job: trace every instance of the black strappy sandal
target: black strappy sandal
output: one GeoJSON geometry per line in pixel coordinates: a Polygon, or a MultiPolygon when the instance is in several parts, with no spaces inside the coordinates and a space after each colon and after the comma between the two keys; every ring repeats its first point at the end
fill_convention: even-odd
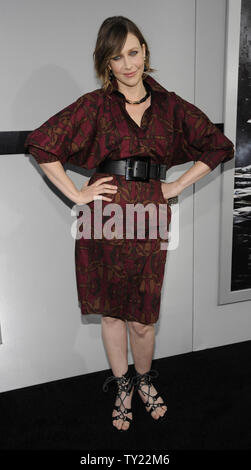
{"type": "MultiPolygon", "coordinates": [[[[153,377],[158,377],[159,375],[158,371],[152,369],[146,373],[142,374],[139,374],[135,368],[136,374],[132,379],[132,380],[135,385],[135,390],[140,390],[143,395],[147,395],[149,397],[147,402],[143,404],[147,410],[150,406],[151,407],[149,411],[148,410],[149,415],[158,407],[166,406],[167,408],[167,404],[165,401],[160,403],[155,403],[156,401],[160,396],[163,397],[163,393],[159,392],[155,395],[154,396],[150,394],[150,390],[152,382],[151,379],[153,377]],[[146,392],[142,389],[142,385],[148,385],[148,392],[146,392]],[[153,403],[149,403],[149,400],[150,396],[153,399],[153,403]]],[[[152,417],[155,423],[156,422],[161,422],[165,420],[167,416],[167,410],[166,410],[164,415],[156,419],[152,417]]]]}
{"type": "Polygon", "coordinates": [[[125,409],[123,410],[119,407],[122,405],[116,405],[114,404],[113,408],[120,413],[117,416],[113,417],[112,421],[120,419],[124,421],[129,421],[130,425],[128,429],[119,429],[113,425],[111,426],[118,431],[128,431],[131,427],[132,418],[125,415],[132,412],[132,409],[125,408],[124,403],[125,398],[129,395],[133,386],[132,378],[130,373],[128,369],[127,371],[122,377],[112,376],[108,377],[105,381],[103,385],[103,391],[106,392],[108,391],[108,384],[114,380],[117,380],[118,390],[115,401],[116,401],[117,397],[119,398],[125,409]],[[126,392],[126,395],[122,400],[121,396],[122,392],[126,392]]]}

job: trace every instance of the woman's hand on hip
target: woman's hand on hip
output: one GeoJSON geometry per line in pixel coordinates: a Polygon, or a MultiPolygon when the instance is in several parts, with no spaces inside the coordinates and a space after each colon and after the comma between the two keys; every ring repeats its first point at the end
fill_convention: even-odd
{"type": "Polygon", "coordinates": [[[181,185],[176,181],[169,183],[161,182],[161,187],[164,199],[166,199],[168,203],[168,200],[168,199],[179,195],[182,191],[183,189],[181,185]]]}
{"type": "Polygon", "coordinates": [[[89,179],[85,182],[78,194],[76,204],[86,204],[96,199],[102,199],[106,201],[110,201],[114,200],[100,194],[104,193],[108,193],[115,194],[117,191],[117,186],[106,183],[114,178],[111,176],[107,177],[100,178],[93,183],[88,186],[89,179]]]}

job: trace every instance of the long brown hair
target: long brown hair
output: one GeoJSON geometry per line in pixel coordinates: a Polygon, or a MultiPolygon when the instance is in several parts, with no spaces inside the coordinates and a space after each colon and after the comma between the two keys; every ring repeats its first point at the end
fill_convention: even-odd
{"type": "Polygon", "coordinates": [[[108,65],[109,61],[112,56],[120,53],[126,41],[127,35],[129,32],[133,34],[138,38],[140,45],[145,44],[145,70],[141,78],[145,78],[148,73],[156,71],[150,67],[150,52],[146,41],[136,24],[129,19],[123,16],[113,16],[105,19],[99,29],[94,52],[93,53],[94,64],[97,77],[101,80],[103,89],[106,90],[110,83],[111,83],[108,65]]]}

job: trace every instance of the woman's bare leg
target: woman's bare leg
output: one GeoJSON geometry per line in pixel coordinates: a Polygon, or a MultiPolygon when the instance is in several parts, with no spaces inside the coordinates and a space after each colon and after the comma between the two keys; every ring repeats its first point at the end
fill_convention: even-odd
{"type": "MultiPolygon", "coordinates": [[[[155,340],[155,324],[144,325],[138,322],[128,321],[130,343],[134,361],[136,371],[140,374],[143,374],[147,372],[151,369],[152,359],[154,350],[155,340]]],[[[151,412],[154,419],[157,419],[165,414],[167,408],[165,406],[161,407],[157,407],[156,410],[151,412]]],[[[152,398],[150,398],[146,395],[143,395],[140,389],[138,392],[145,404],[149,400],[150,405],[154,403],[152,398]]],[[[152,396],[156,395],[157,391],[153,385],[152,385],[149,392],[152,396]]],[[[148,385],[143,385],[142,387],[143,391],[148,392],[148,385]]],[[[159,397],[156,402],[157,403],[163,402],[162,397],[159,397]]]]}
{"type": "MultiPolygon", "coordinates": [[[[128,366],[128,350],[127,327],[126,322],[117,318],[102,316],[102,336],[104,344],[114,376],[120,377],[127,372],[128,366]]],[[[119,419],[114,421],[113,420],[113,425],[120,429],[126,429],[130,426],[130,422],[119,419]]],[[[131,400],[134,388],[134,386],[129,396],[128,397],[124,391],[120,397],[122,398],[126,397],[123,403],[126,408],[131,408],[131,400]]],[[[118,398],[117,400],[116,398],[115,405],[121,405],[121,409],[123,410],[123,406],[118,398]]],[[[119,412],[113,409],[112,417],[118,416],[119,412]]],[[[128,418],[132,418],[132,413],[127,413],[128,418]]]]}

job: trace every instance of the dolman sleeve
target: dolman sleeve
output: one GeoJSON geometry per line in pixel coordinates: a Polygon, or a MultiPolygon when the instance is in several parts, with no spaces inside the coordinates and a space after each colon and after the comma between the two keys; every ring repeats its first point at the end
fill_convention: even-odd
{"type": "Polygon", "coordinates": [[[174,135],[173,160],[172,165],[176,165],[191,161],[201,161],[208,165],[212,170],[217,167],[220,163],[224,163],[234,158],[234,145],[210,120],[207,115],[196,106],[180,97],[176,93],[172,92],[175,100],[174,111],[174,135]]]}
{"type": "Polygon", "coordinates": [[[37,128],[28,134],[24,144],[25,153],[32,154],[39,164],[60,161],[63,165],[69,161],[88,167],[88,151],[93,139],[96,129],[96,113],[95,108],[88,99],[87,94],[79,98],[74,102],[64,108],[51,117],[37,128]]]}

